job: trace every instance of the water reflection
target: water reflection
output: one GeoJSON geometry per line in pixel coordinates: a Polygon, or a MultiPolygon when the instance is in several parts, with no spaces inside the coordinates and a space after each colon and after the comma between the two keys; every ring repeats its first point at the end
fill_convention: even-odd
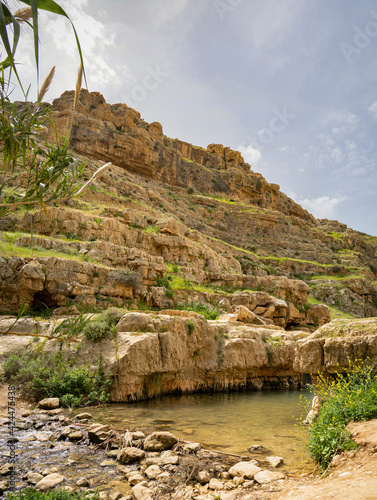
{"type": "Polygon", "coordinates": [[[268,391],[266,392],[242,392],[186,395],[169,397],[162,397],[158,399],[130,404],[118,404],[90,410],[96,421],[109,422],[119,431],[136,428],[150,430],[169,430],[182,439],[199,441],[207,447],[238,454],[251,455],[246,449],[254,443],[262,444],[274,454],[282,456],[288,466],[301,466],[309,461],[305,453],[305,433],[295,428],[296,418],[306,413],[300,395],[310,397],[309,391],[268,391]]]}

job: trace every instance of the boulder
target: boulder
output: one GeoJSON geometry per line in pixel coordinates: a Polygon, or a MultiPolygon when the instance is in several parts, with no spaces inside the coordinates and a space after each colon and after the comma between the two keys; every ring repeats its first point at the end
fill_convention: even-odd
{"type": "Polygon", "coordinates": [[[158,465],[151,465],[144,471],[145,475],[150,479],[156,479],[162,472],[162,471],[158,465]]]}
{"type": "Polygon", "coordinates": [[[256,474],[262,470],[262,469],[251,462],[239,462],[230,468],[228,472],[232,477],[239,476],[237,477],[242,477],[248,479],[254,479],[255,474],[256,474]]]}
{"type": "Polygon", "coordinates": [[[36,490],[43,491],[51,489],[65,480],[64,476],[61,475],[56,473],[52,473],[47,475],[42,479],[35,485],[36,490]]]}
{"type": "Polygon", "coordinates": [[[254,475],[254,481],[258,482],[260,484],[265,484],[273,482],[285,478],[285,476],[283,473],[275,471],[263,470],[254,475]]]}
{"type": "Polygon", "coordinates": [[[36,484],[41,480],[42,480],[44,476],[41,474],[35,472],[29,471],[26,476],[26,478],[27,482],[35,485],[36,484]]]}
{"type": "Polygon", "coordinates": [[[119,451],[118,455],[117,456],[117,460],[122,464],[131,464],[139,462],[145,457],[145,452],[142,450],[138,448],[132,447],[128,447],[119,451]]]}
{"type": "Polygon", "coordinates": [[[88,432],[88,436],[90,440],[91,441],[96,444],[98,444],[104,441],[112,435],[113,433],[109,425],[95,424],[93,424],[89,427],[88,432]]]}
{"type": "Polygon", "coordinates": [[[87,419],[91,419],[92,417],[93,416],[89,413],[86,412],[82,413],[78,414],[77,413],[76,418],[80,420],[87,419]]]}
{"type": "Polygon", "coordinates": [[[211,478],[208,485],[209,489],[214,490],[222,490],[224,487],[223,483],[219,480],[216,478],[211,478]]]}
{"type": "Polygon", "coordinates": [[[144,449],[148,451],[160,451],[169,449],[173,447],[177,442],[177,438],[170,432],[158,431],[159,432],[154,432],[147,437],[144,442],[144,449]]]}
{"type": "Polygon", "coordinates": [[[204,485],[205,484],[209,483],[211,477],[208,471],[207,470],[203,470],[198,472],[197,477],[198,482],[204,485]]]}
{"type": "Polygon", "coordinates": [[[270,467],[274,467],[274,468],[278,466],[284,462],[283,458],[278,456],[269,456],[264,459],[272,466],[270,467]]]}
{"type": "Polygon", "coordinates": [[[59,398],[45,398],[38,403],[38,406],[39,408],[49,410],[59,408],[60,404],[59,398]]]}
{"type": "Polygon", "coordinates": [[[86,478],[82,477],[78,479],[76,483],[76,486],[83,487],[88,487],[90,484],[88,480],[86,478]]]}
{"type": "Polygon", "coordinates": [[[132,488],[132,493],[133,495],[135,500],[152,500],[153,498],[152,494],[152,490],[147,487],[147,483],[143,482],[138,484],[132,488]]]}

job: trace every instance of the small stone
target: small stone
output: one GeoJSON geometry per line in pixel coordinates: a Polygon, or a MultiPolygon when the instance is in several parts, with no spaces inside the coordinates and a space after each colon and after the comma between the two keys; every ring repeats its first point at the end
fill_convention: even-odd
{"type": "Polygon", "coordinates": [[[245,481],[245,479],[243,477],[235,476],[232,480],[235,486],[239,486],[242,485],[245,481]]]}
{"type": "Polygon", "coordinates": [[[112,500],[117,500],[121,499],[123,495],[118,491],[114,491],[116,492],[111,493],[109,499],[112,500]]]}
{"type": "Polygon", "coordinates": [[[140,440],[145,439],[145,434],[141,431],[136,431],[132,432],[132,439],[135,440],[140,440]]]}
{"type": "Polygon", "coordinates": [[[187,442],[189,443],[185,443],[183,447],[183,451],[190,453],[195,453],[200,450],[202,446],[200,443],[194,442],[187,442]]]}
{"type": "Polygon", "coordinates": [[[57,438],[59,440],[65,440],[69,435],[72,431],[69,427],[67,427],[63,429],[60,434],[57,438]]]}
{"type": "Polygon", "coordinates": [[[142,449],[131,447],[130,447],[120,450],[117,456],[117,460],[122,464],[130,464],[134,463],[139,462],[145,457],[145,453],[142,449]]]}
{"type": "Polygon", "coordinates": [[[144,442],[144,449],[148,451],[159,451],[166,450],[172,448],[176,444],[178,440],[172,433],[168,432],[164,432],[154,432],[147,437],[144,442]]]}
{"type": "Polygon", "coordinates": [[[21,412],[21,417],[26,418],[33,414],[33,410],[28,410],[21,412]]]}
{"type": "Polygon", "coordinates": [[[269,456],[264,459],[271,465],[271,466],[275,468],[276,467],[283,463],[283,458],[278,456],[269,456]]]}
{"type": "Polygon", "coordinates": [[[161,474],[162,471],[158,465],[152,465],[148,467],[144,472],[149,479],[156,479],[159,474],[161,474]]]}
{"type": "Polygon", "coordinates": [[[179,456],[175,454],[170,450],[163,452],[160,457],[161,463],[163,465],[177,465],[179,462],[179,456]]]}
{"type": "Polygon", "coordinates": [[[68,439],[71,441],[78,441],[84,438],[82,431],[73,431],[68,435],[68,439]]]}
{"type": "Polygon", "coordinates": [[[89,482],[86,478],[82,477],[81,478],[80,477],[76,483],[77,486],[82,487],[87,487],[89,486],[89,482]]]}
{"type": "Polygon", "coordinates": [[[250,462],[240,462],[231,467],[228,471],[232,477],[237,476],[243,477],[247,479],[253,479],[255,474],[263,470],[259,467],[250,462]]]}
{"type": "Polygon", "coordinates": [[[243,484],[243,488],[249,488],[253,487],[254,483],[254,481],[252,480],[247,480],[249,481],[245,481],[243,484]]]}
{"type": "Polygon", "coordinates": [[[5,464],[1,466],[0,471],[0,475],[7,475],[11,473],[14,469],[14,465],[10,463],[5,463],[5,464]]]}
{"type": "Polygon", "coordinates": [[[41,480],[42,480],[44,476],[41,474],[35,472],[29,471],[26,476],[26,478],[27,482],[35,485],[36,484],[41,480]]]}
{"type": "Polygon", "coordinates": [[[231,479],[231,474],[230,476],[229,472],[221,472],[220,475],[221,478],[224,479],[231,479]]]}
{"type": "Polygon", "coordinates": [[[40,401],[39,400],[38,406],[39,408],[49,410],[59,408],[60,404],[59,398],[46,398],[40,401]]]}
{"type": "Polygon", "coordinates": [[[254,479],[254,480],[260,484],[267,484],[276,481],[280,479],[284,479],[286,477],[285,476],[282,472],[263,470],[255,474],[254,479]]]}
{"type": "Polygon", "coordinates": [[[152,490],[147,487],[142,483],[138,484],[132,488],[132,492],[135,499],[136,500],[152,500],[152,490]]]}
{"type": "Polygon", "coordinates": [[[53,474],[49,474],[47,475],[36,484],[35,487],[38,490],[43,491],[51,489],[65,480],[64,476],[54,473],[53,474]]]}
{"type": "Polygon", "coordinates": [[[100,464],[101,467],[108,467],[116,465],[116,462],[114,460],[110,459],[109,460],[105,460],[102,462],[100,464]]]}
{"type": "Polygon", "coordinates": [[[0,495],[1,495],[5,492],[9,485],[7,481],[0,481],[0,495]]]}
{"type": "Polygon", "coordinates": [[[57,416],[64,411],[63,410],[62,408],[56,408],[58,409],[49,410],[45,412],[47,415],[52,416],[57,416]]]}
{"type": "Polygon", "coordinates": [[[158,482],[164,484],[168,484],[170,480],[171,476],[171,474],[170,473],[165,471],[158,475],[156,479],[157,479],[158,482]]]}
{"type": "Polygon", "coordinates": [[[77,413],[76,418],[80,420],[85,419],[89,419],[93,418],[91,414],[86,412],[82,413],[78,414],[77,413]]]}
{"type": "Polygon", "coordinates": [[[64,463],[65,466],[71,466],[76,464],[78,463],[74,460],[72,459],[67,459],[64,463]]]}
{"type": "Polygon", "coordinates": [[[210,490],[222,490],[224,487],[222,482],[216,478],[211,478],[208,485],[210,490]]]}
{"type": "Polygon", "coordinates": [[[197,475],[197,480],[203,485],[209,483],[209,482],[211,478],[209,472],[205,470],[201,470],[203,471],[199,471],[197,475]]]}
{"type": "Polygon", "coordinates": [[[135,473],[129,476],[128,481],[131,486],[133,486],[140,483],[144,481],[144,478],[140,473],[136,472],[135,473]]]}
{"type": "Polygon", "coordinates": [[[260,445],[253,445],[248,448],[249,453],[250,452],[255,453],[264,453],[268,451],[264,446],[260,445]]]}
{"type": "Polygon", "coordinates": [[[119,453],[119,449],[115,449],[113,450],[109,450],[111,451],[107,452],[107,457],[110,458],[116,459],[119,453]]]}

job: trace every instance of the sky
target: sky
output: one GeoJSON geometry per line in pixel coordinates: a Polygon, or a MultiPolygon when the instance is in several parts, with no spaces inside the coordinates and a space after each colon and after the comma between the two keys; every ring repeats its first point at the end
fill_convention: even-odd
{"type": "MultiPolygon", "coordinates": [[[[205,147],[212,142],[240,150],[254,172],[260,172],[268,182],[280,184],[280,189],[318,218],[336,219],[354,229],[377,236],[377,2],[370,0],[318,0],[309,2],[304,0],[58,0],[76,27],[83,51],[89,91],[100,91],[109,103],[124,103],[138,110],[147,122],[157,121],[162,124],[165,135],[205,147]]],[[[46,100],[52,100],[68,89],[74,89],[79,62],[71,25],[64,17],[40,14],[41,80],[47,75],[52,66],[56,64],[56,75],[46,100]]],[[[31,84],[30,98],[35,97],[36,85],[30,30],[24,27],[17,57],[22,80],[31,84]]]]}

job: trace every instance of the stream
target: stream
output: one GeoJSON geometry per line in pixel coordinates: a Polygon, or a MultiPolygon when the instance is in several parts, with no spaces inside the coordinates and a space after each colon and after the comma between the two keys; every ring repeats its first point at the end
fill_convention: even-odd
{"type": "Polygon", "coordinates": [[[118,431],[137,429],[150,431],[157,430],[170,431],[179,438],[191,441],[198,441],[208,448],[225,452],[239,454],[258,459],[262,454],[247,452],[250,445],[263,445],[268,451],[267,455],[277,455],[283,457],[285,466],[290,469],[305,469],[312,468],[312,464],[306,452],[307,432],[296,428],[297,418],[307,413],[305,401],[312,399],[312,394],[309,390],[286,391],[242,392],[191,394],[178,396],[167,396],[156,399],[136,403],[116,404],[101,408],[89,408],[95,421],[110,424],[118,431]]]}

